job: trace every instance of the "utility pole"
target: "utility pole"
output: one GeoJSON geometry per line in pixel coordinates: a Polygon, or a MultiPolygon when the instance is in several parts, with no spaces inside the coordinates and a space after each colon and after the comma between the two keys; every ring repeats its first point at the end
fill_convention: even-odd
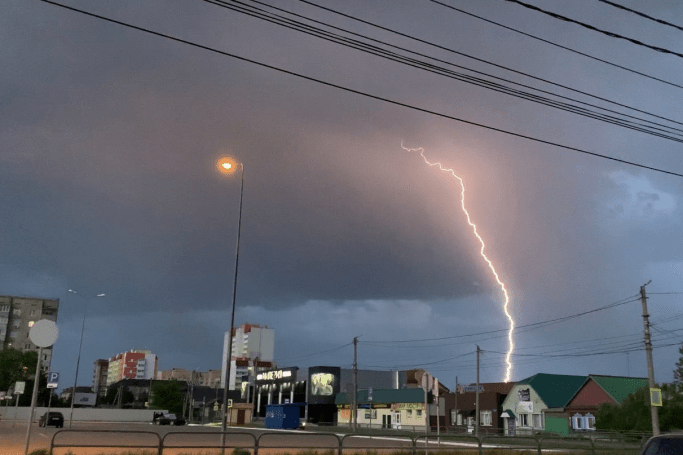
{"type": "Polygon", "coordinates": [[[481,351],[479,346],[477,345],[476,357],[477,361],[476,382],[475,417],[475,435],[478,439],[479,436],[480,418],[479,400],[480,378],[480,353],[481,351]]]}
{"type": "Polygon", "coordinates": [[[358,389],[357,376],[357,349],[358,337],[354,337],[353,341],[354,347],[353,377],[353,389],[354,387],[353,395],[352,406],[350,418],[350,425],[354,432],[357,431],[357,393],[358,389]]]}
{"type": "MultiPolygon", "coordinates": [[[[651,283],[651,280],[644,285],[640,287],[641,300],[643,312],[644,329],[644,333],[648,371],[649,388],[651,389],[656,388],[653,363],[651,337],[649,326],[649,316],[647,306],[647,299],[645,290],[645,286],[651,283]]],[[[658,408],[650,403],[653,434],[655,436],[660,435],[658,415],[658,408]]]]}
{"type": "Polygon", "coordinates": [[[455,417],[455,421],[451,423],[457,428],[458,422],[457,424],[458,414],[459,416],[458,406],[457,401],[458,403],[458,379],[456,374],[455,379],[455,390],[454,397],[455,417]]]}

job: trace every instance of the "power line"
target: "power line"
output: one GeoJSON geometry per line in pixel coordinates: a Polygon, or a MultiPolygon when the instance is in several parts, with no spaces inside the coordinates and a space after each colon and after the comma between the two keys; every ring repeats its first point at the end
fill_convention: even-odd
{"type": "Polygon", "coordinates": [[[536,6],[525,3],[518,0],[505,0],[545,14],[557,19],[576,24],[586,28],[603,34],[615,38],[621,39],[659,52],[674,55],[683,58],[683,54],[663,48],[646,44],[638,40],[600,29],[588,24],[542,9],[536,6]]]}
{"type": "MultiPolygon", "coordinates": [[[[542,326],[552,324],[579,317],[588,314],[600,311],[633,302],[639,301],[639,299],[634,295],[592,310],[587,311],[554,319],[516,326],[517,329],[542,326]]],[[[385,340],[381,341],[377,340],[363,341],[363,343],[367,343],[372,342],[376,343],[380,342],[391,343],[404,343],[428,341],[434,341],[452,339],[462,338],[507,331],[509,329],[499,329],[496,330],[444,337],[422,339],[404,340],[385,340]]]]}
{"type": "Polygon", "coordinates": [[[683,32],[683,27],[677,25],[660,19],[655,18],[644,13],[640,12],[619,4],[606,0],[597,0],[623,10],[630,12],[658,23],[672,27],[677,29],[683,32]]]}
{"type": "Polygon", "coordinates": [[[452,6],[437,0],[427,0],[432,2],[461,13],[481,20],[503,28],[528,37],[545,43],[591,59],[650,79],[679,88],[683,88],[683,86],[632,69],[594,56],[556,43],[522,31],[474,14],[452,6]]]}
{"type": "MultiPolygon", "coordinates": [[[[683,132],[683,130],[644,119],[547,91],[458,65],[401,47],[335,26],[255,0],[253,2],[287,14],[355,36],[422,57],[519,86],[626,117],[653,124],[667,129],[658,128],[596,112],[592,110],[526,92],[473,76],[457,72],[387,50],[364,42],[349,38],[288,18],[236,0],[204,0],[205,2],[300,32],[369,54],[471,84],[569,112],[678,142],[683,142],[683,139],[670,136],[668,134],[680,135],[669,130],[683,132]]],[[[667,118],[669,122],[683,124],[667,118]]]]}
{"type": "MultiPolygon", "coordinates": [[[[461,56],[498,68],[536,80],[546,83],[577,93],[607,102],[608,103],[622,107],[675,123],[681,124],[681,122],[676,121],[635,108],[567,86],[536,76],[498,64],[458,51],[407,34],[387,27],[382,26],[330,8],[319,5],[309,0],[299,0],[300,2],[358,22],[424,44],[461,56]]],[[[487,75],[491,77],[496,76],[487,75]]]]}
{"type": "Polygon", "coordinates": [[[49,0],[38,0],[46,3],[96,18],[154,35],[233,58],[297,77],[341,90],[417,111],[497,132],[568,150],[633,166],[682,178],[683,174],[605,155],[533,137],[459,118],[427,109],[418,107],[346,87],[287,70],[223,51],[166,34],[154,31],[62,4],[49,0]]]}
{"type": "Polygon", "coordinates": [[[290,357],[286,357],[278,359],[278,361],[286,360],[288,361],[297,360],[301,360],[311,358],[323,354],[339,350],[352,344],[354,344],[350,342],[343,345],[333,348],[309,354],[305,354],[298,356],[290,357]]]}

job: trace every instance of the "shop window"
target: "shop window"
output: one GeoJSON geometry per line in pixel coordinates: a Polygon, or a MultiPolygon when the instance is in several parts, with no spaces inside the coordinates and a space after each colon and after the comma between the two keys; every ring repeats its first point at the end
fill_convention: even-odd
{"type": "Polygon", "coordinates": [[[407,410],[406,412],[406,416],[409,418],[413,417],[412,416],[412,410],[407,410]]]}
{"type": "Polygon", "coordinates": [[[371,410],[365,410],[365,419],[369,420],[370,419],[376,420],[377,418],[377,410],[373,410],[375,409],[371,410]]]}
{"type": "Polygon", "coordinates": [[[480,411],[480,425],[483,426],[492,426],[492,411],[480,411]]]}
{"type": "Polygon", "coordinates": [[[533,428],[537,429],[541,429],[543,428],[543,424],[542,415],[540,414],[533,414],[532,416],[532,420],[533,428]]]}
{"type": "Polygon", "coordinates": [[[519,414],[518,419],[518,426],[523,427],[529,427],[528,414],[519,414]]]}
{"type": "Polygon", "coordinates": [[[422,417],[422,410],[416,410],[416,417],[422,417]]]}

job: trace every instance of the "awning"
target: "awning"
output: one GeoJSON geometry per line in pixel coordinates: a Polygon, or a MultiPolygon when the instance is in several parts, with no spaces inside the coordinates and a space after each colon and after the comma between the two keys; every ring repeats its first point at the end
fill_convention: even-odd
{"type": "Polygon", "coordinates": [[[501,414],[501,417],[505,418],[509,418],[514,419],[515,417],[515,415],[511,410],[507,409],[501,414]]]}

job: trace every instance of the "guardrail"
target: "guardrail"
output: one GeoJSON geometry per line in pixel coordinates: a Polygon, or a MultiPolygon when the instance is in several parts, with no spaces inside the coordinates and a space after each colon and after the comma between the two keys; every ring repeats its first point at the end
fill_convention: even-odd
{"type": "Polygon", "coordinates": [[[249,451],[252,455],[259,455],[259,450],[268,449],[288,450],[297,449],[309,452],[313,450],[330,451],[338,455],[369,450],[389,450],[415,455],[419,453],[456,451],[481,455],[492,450],[531,451],[540,455],[546,450],[551,451],[556,455],[573,454],[600,455],[604,454],[635,455],[639,453],[641,444],[597,438],[566,438],[548,435],[519,437],[459,435],[447,435],[423,434],[419,435],[391,433],[387,434],[340,434],[325,432],[296,431],[296,433],[265,431],[256,434],[245,431],[226,431],[225,446],[220,445],[221,431],[171,431],[162,436],[153,431],[121,430],[94,430],[62,429],[54,433],[50,442],[50,455],[57,449],[91,448],[152,449],[159,455],[184,449],[201,449],[203,454],[209,450],[240,449],[249,451]],[[99,433],[97,444],[59,441],[70,434],[75,439],[85,440],[81,435],[99,433]],[[131,444],[133,435],[149,437],[147,442],[131,444]],[[110,443],[106,443],[107,435],[117,435],[110,443]],[[310,439],[310,444],[301,441],[310,439]]]}

